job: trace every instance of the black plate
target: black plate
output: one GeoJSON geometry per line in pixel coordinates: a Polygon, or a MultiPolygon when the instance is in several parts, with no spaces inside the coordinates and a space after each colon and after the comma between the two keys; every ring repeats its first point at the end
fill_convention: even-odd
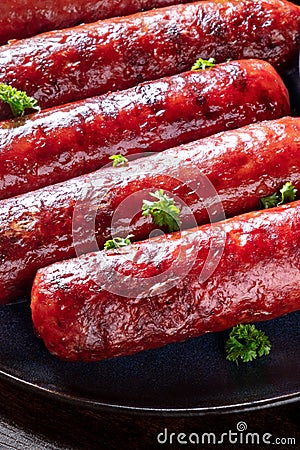
{"type": "Polygon", "coordinates": [[[266,332],[272,343],[272,350],[270,355],[250,363],[237,366],[233,363],[226,361],[224,347],[228,332],[210,334],[179,344],[174,344],[128,357],[118,358],[97,363],[69,363],[63,362],[50,355],[40,340],[36,338],[33,332],[28,301],[0,307],[0,374],[26,386],[95,408],[121,410],[151,414],[205,414],[258,408],[300,399],[300,361],[298,357],[300,350],[300,312],[287,315],[278,319],[258,324],[258,327],[266,332]]]}
{"type": "MultiPolygon", "coordinates": [[[[36,338],[33,332],[29,306],[28,302],[0,306],[0,374],[29,388],[53,395],[94,408],[120,410],[136,413],[179,415],[222,413],[240,410],[255,409],[291,401],[300,400],[300,312],[287,315],[278,319],[258,324],[258,327],[266,332],[272,343],[272,350],[270,355],[248,364],[236,365],[225,360],[224,346],[229,332],[209,334],[180,344],[174,344],[128,357],[118,358],[97,363],[67,363],[59,360],[49,354],[40,340],[36,338]]],[[[284,80],[290,92],[292,108],[296,114],[300,116],[300,87],[299,68],[297,67],[286,73],[284,80]]]]}

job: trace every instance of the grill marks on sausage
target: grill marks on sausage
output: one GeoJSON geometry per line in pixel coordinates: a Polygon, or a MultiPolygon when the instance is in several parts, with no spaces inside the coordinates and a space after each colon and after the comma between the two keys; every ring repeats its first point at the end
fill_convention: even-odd
{"type": "Polygon", "coordinates": [[[116,153],[128,155],[144,152],[158,152],[179,144],[188,142],[226,129],[230,129],[259,120],[272,119],[289,114],[289,103],[287,90],[276,71],[266,62],[255,60],[242,60],[220,64],[208,71],[189,72],[141,84],[126,91],[111,93],[79,102],[55,108],[19,120],[3,122],[0,126],[0,198],[6,198],[87,173],[98,169],[109,162],[109,156],[116,153]]]}
{"type": "Polygon", "coordinates": [[[299,243],[300,201],[267,211],[253,212],[212,225],[208,225],[165,237],[138,243],[117,252],[100,252],[57,264],[38,271],[32,293],[32,313],[34,325],[51,353],[65,360],[95,361],[116,356],[122,356],[157,347],[173,342],[177,342],[209,332],[221,331],[240,323],[272,319],[300,308],[299,243]],[[200,277],[211,243],[218,247],[215,237],[220,240],[220,232],[227,235],[219,263],[208,279],[202,282],[200,277]],[[136,295],[138,286],[143,281],[136,277],[138,266],[135,262],[135,251],[146,264],[145,275],[152,277],[162,275],[158,283],[152,278],[153,287],[136,295]],[[164,272],[165,266],[179,264],[177,276],[185,266],[192,253],[194,263],[185,277],[179,276],[169,290],[163,290],[164,283],[170,280],[170,275],[164,272]],[[128,252],[131,258],[131,277],[125,280],[118,278],[118,271],[126,270],[128,252]],[[52,281],[54,272],[58,278],[70,273],[63,291],[52,281]],[[164,265],[153,268],[152,260],[164,261],[164,265]],[[106,272],[111,274],[110,280],[106,282],[106,272]],[[60,327],[52,326],[58,319],[60,327]]]}
{"type": "Polygon", "coordinates": [[[112,229],[123,238],[132,232],[137,240],[147,238],[156,226],[141,216],[142,200],[155,190],[161,188],[176,195],[179,203],[186,202],[193,214],[194,218],[184,212],[181,217],[184,228],[191,228],[196,223],[204,223],[209,220],[208,211],[212,213],[212,220],[219,220],[218,199],[205,180],[205,175],[215,188],[227,216],[233,216],[259,207],[262,178],[265,184],[268,196],[278,189],[289,179],[299,191],[300,154],[299,149],[300,124],[298,118],[286,118],[254,124],[237,130],[227,131],[205,139],[167,150],[163,153],[134,161],[124,168],[103,170],[29,193],[1,201],[0,216],[0,254],[7,254],[5,263],[0,266],[2,285],[0,301],[4,303],[22,294],[25,286],[29,289],[37,269],[57,261],[75,256],[75,239],[80,253],[95,251],[95,237],[101,249],[106,240],[111,238],[112,229]],[[18,232],[6,234],[6,230],[17,227],[33,211],[37,213],[29,233],[18,232]],[[132,205],[124,205],[128,198],[132,205]],[[141,205],[134,210],[133,205],[141,205]],[[202,190],[197,194],[197,188],[202,190]]]}
{"type": "MultiPolygon", "coordinates": [[[[268,2],[257,2],[253,0],[235,0],[226,5],[221,1],[212,1],[194,2],[125,17],[112,19],[71,29],[46,33],[27,40],[13,43],[0,49],[0,81],[11,84],[39,100],[41,108],[49,107],[104,93],[113,90],[124,89],[143,81],[170,75],[188,70],[198,57],[206,58],[215,57],[219,63],[228,59],[257,58],[268,60],[281,72],[296,62],[298,55],[298,43],[300,32],[300,20],[299,7],[280,0],[272,0],[268,2]],[[261,7],[255,14],[249,10],[261,7]]],[[[6,118],[7,111],[1,110],[0,118],[6,118]]]]}

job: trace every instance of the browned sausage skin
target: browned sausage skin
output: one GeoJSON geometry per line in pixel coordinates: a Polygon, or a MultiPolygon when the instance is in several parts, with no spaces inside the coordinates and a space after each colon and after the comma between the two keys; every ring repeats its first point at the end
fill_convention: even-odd
{"type": "Polygon", "coordinates": [[[253,212],[214,224],[146,241],[115,251],[93,253],[39,270],[35,279],[32,292],[32,315],[35,328],[50,352],[63,359],[73,361],[94,361],[115,356],[122,356],[180,341],[206,333],[224,330],[240,323],[267,320],[300,309],[300,201],[289,205],[266,211],[253,212]],[[207,262],[210,246],[214,246],[214,254],[219,245],[221,255],[215,269],[205,281],[201,281],[201,273],[207,262]],[[144,279],[152,281],[143,292],[144,279]],[[224,234],[224,248],[218,242],[224,234]],[[191,266],[187,275],[185,270],[187,265],[191,266]],[[165,289],[166,282],[171,285],[170,289],[165,289]],[[189,263],[193,254],[193,266],[189,263]]]}
{"type": "Polygon", "coordinates": [[[144,158],[132,162],[126,167],[105,169],[32,192],[0,201],[0,272],[1,282],[0,303],[4,303],[28,292],[37,269],[57,261],[73,257],[78,253],[88,253],[96,248],[95,239],[101,248],[112,232],[119,237],[134,233],[136,241],[144,239],[156,228],[149,217],[143,217],[141,213],[143,199],[151,200],[149,193],[162,188],[176,199],[182,206],[181,215],[182,227],[189,228],[195,225],[219,220],[222,212],[220,201],[228,217],[258,208],[260,197],[269,195],[280,188],[287,181],[291,181],[300,190],[300,119],[288,117],[272,121],[267,121],[224,132],[144,158]]]}
{"type": "Polygon", "coordinates": [[[8,0],[3,0],[0,4],[0,46],[9,40],[29,37],[37,34],[55,29],[67,28],[82,23],[88,23],[107,18],[132,14],[141,11],[181,3],[188,3],[189,0],[104,0],[97,1],[79,0],[8,0]]]}
{"type": "Polygon", "coordinates": [[[98,169],[109,162],[109,156],[118,153],[128,155],[145,152],[156,152],[228,129],[236,128],[253,122],[278,118],[289,114],[289,102],[287,89],[273,67],[264,61],[252,60],[230,62],[218,65],[210,70],[195,72],[189,72],[145,83],[125,91],[112,93],[60,107],[54,108],[22,119],[0,122],[0,199],[11,197],[72,178],[98,169]]]}
{"type": "MultiPolygon", "coordinates": [[[[198,57],[206,58],[215,57],[218,63],[231,59],[255,58],[267,60],[280,72],[297,62],[300,39],[300,8],[283,0],[230,0],[211,0],[172,6],[125,17],[111,19],[60,31],[49,32],[4,46],[0,48],[0,82],[10,84],[36,98],[42,108],[54,106],[116,90],[125,89],[144,81],[155,79],[189,70],[198,57]]],[[[3,107],[0,112],[0,119],[8,118],[9,110],[3,107]]]]}

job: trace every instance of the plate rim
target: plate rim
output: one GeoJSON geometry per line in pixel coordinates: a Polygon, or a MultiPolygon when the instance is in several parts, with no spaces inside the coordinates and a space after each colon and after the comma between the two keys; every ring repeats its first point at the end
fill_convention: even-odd
{"type": "Polygon", "coordinates": [[[0,369],[0,378],[15,384],[24,388],[28,391],[43,395],[45,397],[54,399],[68,403],[70,405],[75,405],[98,411],[136,415],[170,417],[182,417],[220,415],[242,412],[247,412],[260,410],[292,403],[300,402],[300,389],[296,392],[291,393],[248,402],[239,403],[228,405],[182,408],[163,408],[141,407],[101,402],[82,397],[77,397],[52,390],[46,387],[40,386],[6,372],[0,369]]]}
{"type": "MultiPolygon", "coordinates": [[[[193,405],[186,404],[182,406],[177,405],[171,406],[158,404],[153,406],[146,403],[139,405],[128,402],[121,398],[113,400],[109,399],[94,398],[83,392],[79,393],[61,389],[59,385],[46,383],[40,383],[22,373],[15,372],[12,367],[0,363],[0,378],[28,392],[39,395],[71,405],[76,405],[94,411],[103,411],[121,414],[168,417],[183,417],[198,416],[221,415],[238,412],[243,412],[259,410],[294,402],[300,402],[300,385],[298,382],[292,386],[287,386],[282,390],[278,391],[265,392],[263,396],[251,396],[246,399],[244,398],[227,399],[226,403],[219,403],[216,399],[213,403],[193,405]]],[[[19,301],[8,306],[20,308],[29,303],[25,301],[19,301]]],[[[300,310],[295,312],[278,317],[273,321],[286,317],[290,317],[295,315],[300,318],[300,310]]]]}

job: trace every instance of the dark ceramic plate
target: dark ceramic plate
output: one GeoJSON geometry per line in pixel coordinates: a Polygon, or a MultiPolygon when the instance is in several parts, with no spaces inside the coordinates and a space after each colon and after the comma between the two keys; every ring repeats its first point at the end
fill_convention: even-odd
{"type": "MultiPolygon", "coordinates": [[[[175,414],[180,415],[222,413],[239,410],[255,409],[291,401],[300,400],[300,312],[287,315],[278,319],[258,324],[258,327],[266,332],[272,343],[272,350],[270,355],[247,364],[236,365],[225,360],[224,346],[229,332],[210,334],[178,344],[174,344],[128,357],[118,358],[97,363],[69,363],[63,362],[50,355],[40,340],[36,338],[33,332],[28,301],[0,307],[0,375],[22,384],[26,387],[94,408],[120,410],[151,414],[175,414]]],[[[298,67],[286,74],[285,81],[290,91],[293,110],[300,116],[300,83],[298,67]]]]}
{"type": "Polygon", "coordinates": [[[118,358],[97,363],[69,363],[63,362],[50,355],[40,340],[35,337],[32,327],[29,304],[24,302],[0,307],[0,374],[34,389],[46,392],[66,400],[74,401],[93,408],[124,410],[138,413],[157,414],[205,414],[258,408],[300,399],[300,361],[298,357],[300,350],[300,312],[287,315],[278,319],[258,324],[258,327],[266,332],[272,343],[272,352],[268,357],[264,357],[250,363],[237,366],[233,363],[226,361],[224,347],[228,332],[210,334],[178,344],[174,344],[128,357],[118,358]]]}

